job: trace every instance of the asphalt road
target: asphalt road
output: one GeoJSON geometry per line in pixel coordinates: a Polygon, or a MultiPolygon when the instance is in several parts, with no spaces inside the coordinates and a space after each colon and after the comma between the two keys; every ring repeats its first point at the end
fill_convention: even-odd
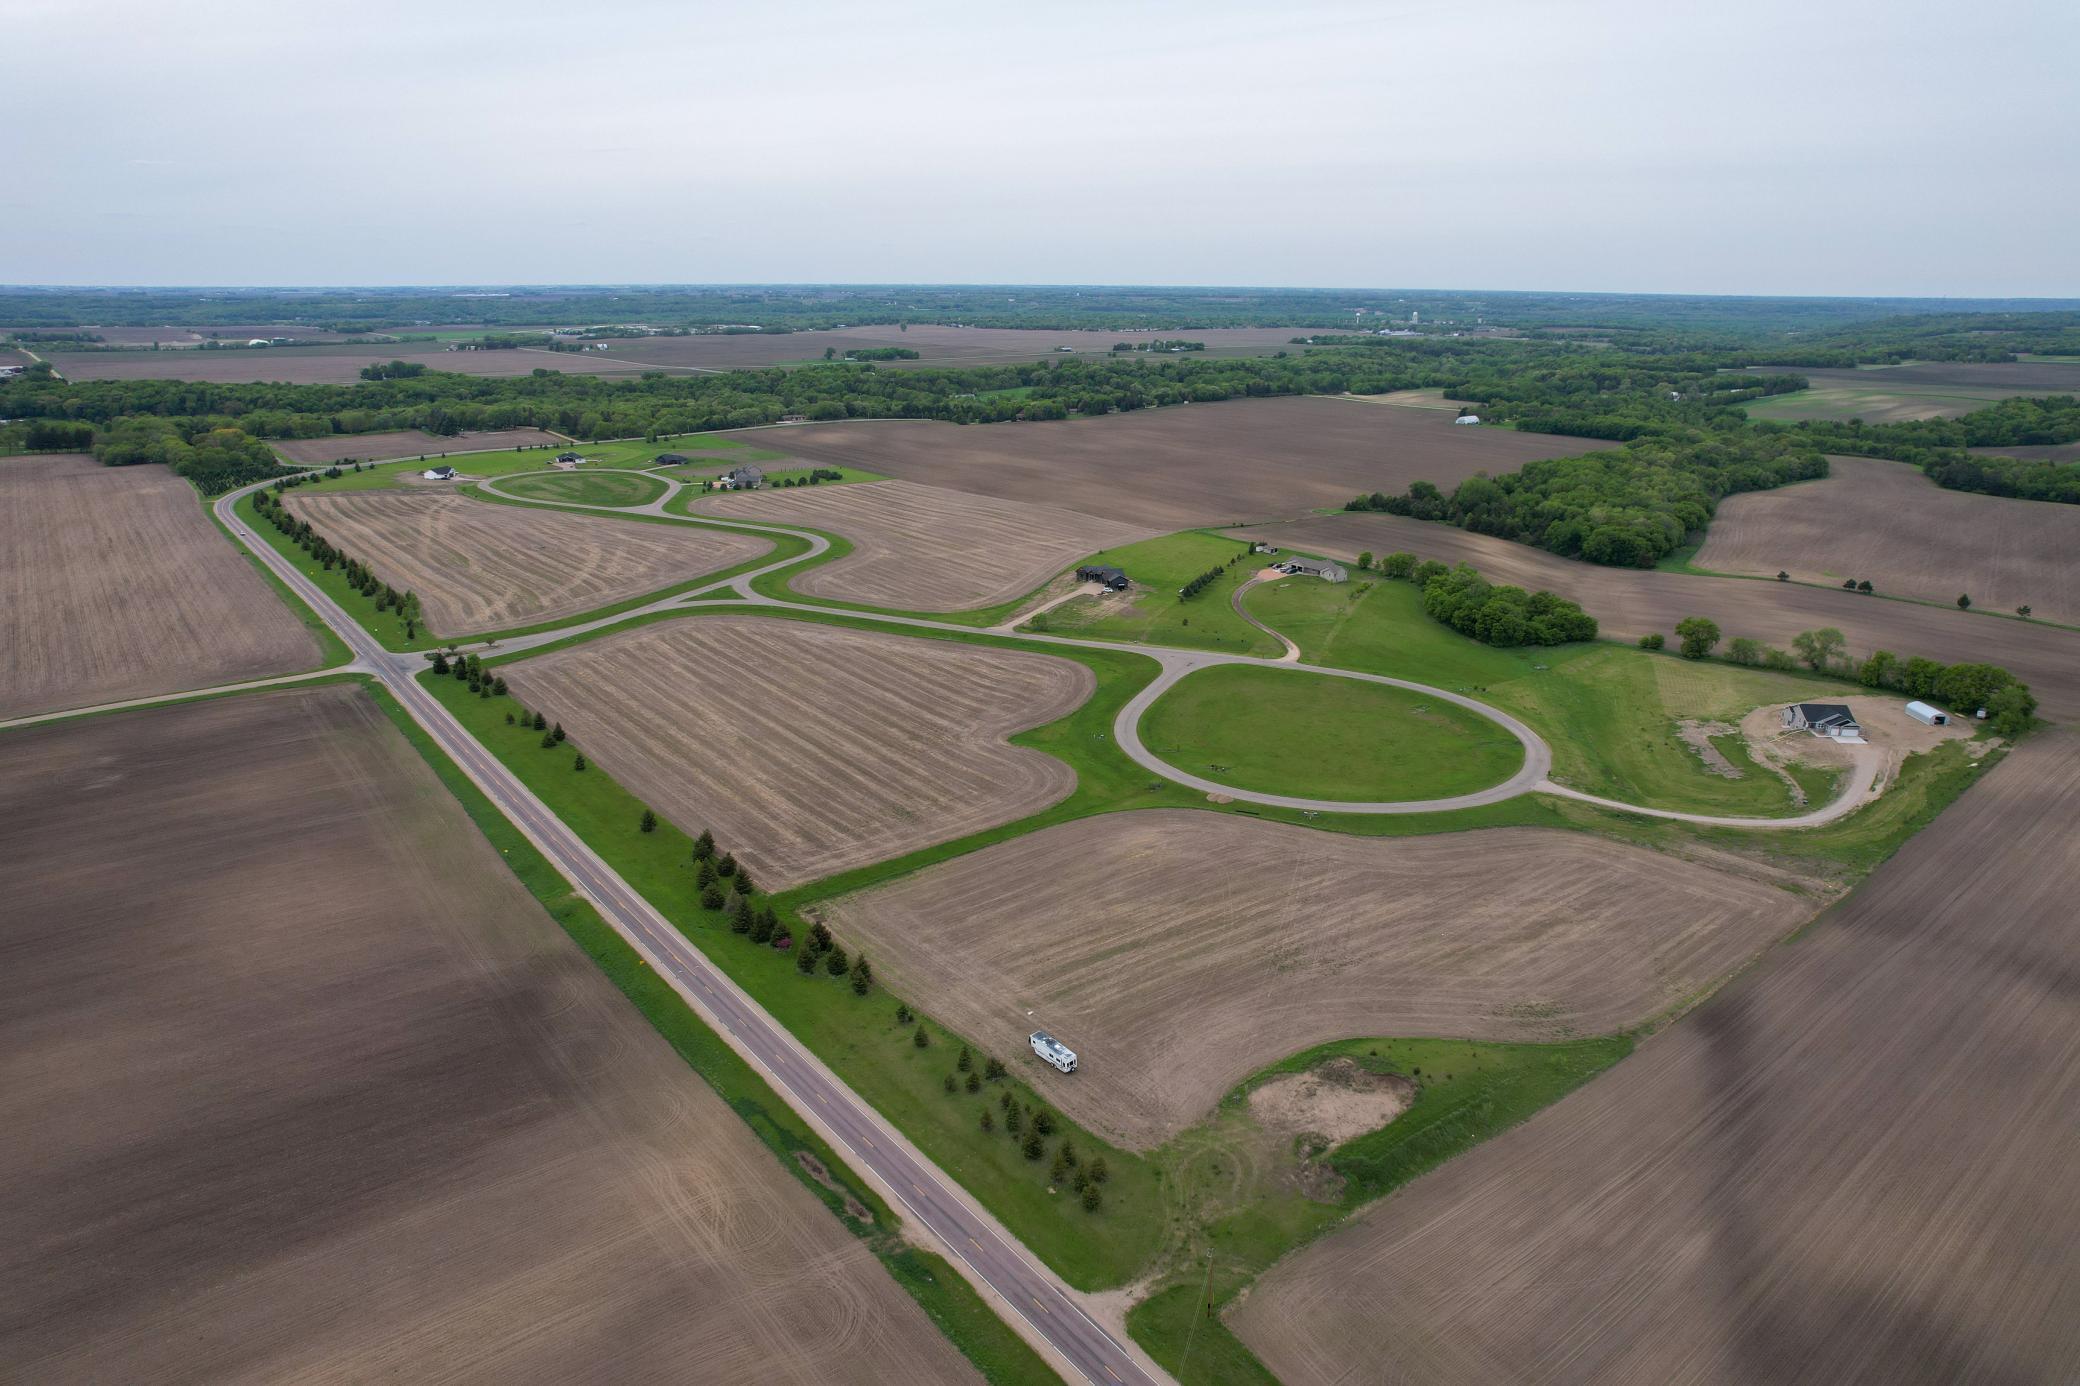
{"type": "Polygon", "coordinates": [[[332,628],[355,655],[354,666],[371,672],[455,763],[710,1025],[765,1074],[849,1161],[869,1172],[883,1191],[932,1233],[1076,1372],[1093,1383],[1151,1383],[1166,1379],[1088,1315],[1069,1291],[890,1126],[719,970],[464,729],[413,677],[426,666],[422,656],[391,654],[239,517],[232,508],[249,487],[216,500],[217,518],[332,628]]]}

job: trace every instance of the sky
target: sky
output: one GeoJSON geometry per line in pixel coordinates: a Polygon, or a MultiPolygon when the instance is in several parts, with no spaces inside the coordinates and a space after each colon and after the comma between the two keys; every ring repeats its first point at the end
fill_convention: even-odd
{"type": "Polygon", "coordinates": [[[2080,296],[2080,6],[2067,1],[1724,0],[1459,0],[1455,3],[908,3],[699,3],[239,0],[0,0],[0,282],[21,284],[926,283],[1190,284],[1844,295],[2080,296]]]}

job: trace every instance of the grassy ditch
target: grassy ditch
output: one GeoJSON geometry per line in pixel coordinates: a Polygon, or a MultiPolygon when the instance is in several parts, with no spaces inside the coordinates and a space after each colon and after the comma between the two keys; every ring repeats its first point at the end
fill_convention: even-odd
{"type": "Polygon", "coordinates": [[[1009,1386],[1059,1382],[1059,1377],[942,1258],[909,1245],[893,1232],[896,1216],[772,1090],[597,913],[381,687],[370,682],[369,693],[442,780],[529,892],[773,1153],[785,1169],[871,1249],[901,1285],[989,1381],[1009,1386]],[[813,1179],[794,1156],[808,1151],[830,1172],[835,1189],[813,1179]],[[867,1225],[846,1213],[846,1199],[855,1199],[874,1215],[867,1225]]]}

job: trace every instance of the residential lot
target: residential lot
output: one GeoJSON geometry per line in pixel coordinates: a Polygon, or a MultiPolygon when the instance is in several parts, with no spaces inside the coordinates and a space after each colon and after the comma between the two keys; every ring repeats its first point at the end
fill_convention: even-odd
{"type": "Polygon", "coordinates": [[[6,911],[0,929],[0,1179],[0,1377],[17,1381],[716,1380],[975,1380],[972,1372],[871,1255],[673,1051],[536,904],[366,693],[337,687],[266,694],[43,727],[0,736],[0,887],[38,909],[6,911]]]}
{"type": "Polygon", "coordinates": [[[1791,637],[1803,630],[1830,626],[1844,631],[1851,652],[1860,656],[1878,648],[1950,662],[1979,661],[2005,666],[2033,688],[2047,718],[2080,718],[2080,634],[2035,623],[1785,583],[1611,568],[1564,559],[1531,547],[1442,525],[1377,513],[1342,513],[1235,531],[1236,535],[1350,560],[1363,550],[1382,555],[1402,549],[1437,561],[1472,563],[1494,582],[1550,589],[1579,602],[1600,623],[1603,636],[1629,640],[1650,632],[1672,633],[1676,622],[1692,614],[1714,619],[1726,637],[1747,636],[1788,649],[1791,637]]]}
{"type": "Polygon", "coordinates": [[[1087,668],[1064,659],[761,617],[704,616],[660,622],[502,668],[515,697],[564,726],[589,758],[688,834],[711,829],[721,846],[749,864],[761,888],[778,889],[1023,817],[1066,797],[1075,788],[1075,773],[1054,757],[1006,744],[1006,736],[1068,714],[1089,696],[1096,683],[1087,668]]]}
{"type": "Polygon", "coordinates": [[[374,461],[406,457],[436,457],[450,454],[527,446],[544,447],[562,442],[560,436],[533,429],[516,429],[441,436],[414,430],[380,433],[335,435],[324,438],[273,441],[272,446],[288,462],[319,465],[347,459],[374,461]]]}
{"type": "Polygon", "coordinates": [[[1377,490],[1393,493],[1420,479],[1448,489],[1476,472],[1508,473],[1537,458],[1571,455],[1611,446],[1607,442],[1456,425],[1451,413],[1337,398],[1287,397],[1189,405],[1085,419],[976,427],[928,421],[871,421],[797,426],[751,435],[806,461],[863,468],[895,478],[1013,500],[1062,505],[1161,530],[1298,515],[1377,490]]]}
{"type": "Polygon", "coordinates": [[[2080,1225],[2067,1174],[2080,1165],[2080,1003],[2071,982],[2080,953],[2080,842],[2069,829],[2080,808],[2080,741],[2067,734],[2028,741],[1808,934],[1615,1069],[1522,1126],[1449,1164],[1268,1273],[1231,1321],[1282,1381],[2045,1382],[2065,1378],[2080,1355],[2080,1279],[2068,1273],[2080,1225]]]}
{"type": "Polygon", "coordinates": [[[428,629],[448,637],[557,620],[679,584],[751,559],[771,548],[768,541],[750,534],[473,500],[454,494],[403,490],[321,491],[291,490],[285,494],[288,508],[394,588],[418,593],[428,629]]]}
{"type": "Polygon", "coordinates": [[[1033,1065],[1045,1094],[1078,1120],[1134,1148],[1150,1148],[1204,1117],[1223,1094],[1258,1068],[1314,1044],[1360,1034],[1533,1041],[1607,1033],[1640,1023],[1715,981],[1795,926],[1812,907],[1778,887],[1584,834],[1503,828],[1416,838],[1369,839],[1215,814],[1155,810],[1090,817],[997,845],[823,907],[841,942],[866,949],[889,986],[995,1052],[1021,1053],[1026,1032],[1042,1026],[1080,1053],[1080,1072],[1064,1081],[1033,1065]]]}
{"type": "Polygon", "coordinates": [[[107,468],[82,454],[0,459],[0,712],[4,718],[306,670],[321,660],[317,642],[228,539],[211,524],[193,488],[161,466],[107,468]]]}
{"type": "Polygon", "coordinates": [[[903,480],[843,486],[776,489],[703,497],[688,507],[691,513],[805,526],[840,535],[853,545],[850,555],[811,570],[792,584],[801,594],[910,610],[951,611],[990,605],[1022,596],[1077,560],[1101,549],[1150,536],[1155,530],[1049,504],[1007,501],[903,480]]]}
{"type": "Polygon", "coordinates": [[[1715,571],[1768,576],[1783,570],[1804,581],[1870,580],[1880,592],[1946,602],[1968,593],[1976,604],[2003,613],[2027,603],[2037,618],[2080,624],[2080,507],[1943,490],[1907,463],[1835,456],[1828,478],[1778,490],[1740,494],[1722,501],[1694,564],[1715,571]]]}

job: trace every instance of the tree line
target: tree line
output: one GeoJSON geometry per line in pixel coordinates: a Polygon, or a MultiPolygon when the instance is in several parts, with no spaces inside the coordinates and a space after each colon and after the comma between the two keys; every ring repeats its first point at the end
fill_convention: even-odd
{"type": "MultiPolygon", "coordinates": [[[[377,577],[371,570],[323,537],[308,521],[294,516],[280,498],[280,493],[301,480],[296,478],[279,478],[272,492],[265,490],[255,492],[251,500],[257,513],[309,554],[323,572],[340,568],[349,587],[372,602],[378,615],[394,611],[408,641],[417,638],[417,628],[423,619],[417,595],[409,589],[401,592],[377,577]]],[[[335,467],[328,472],[332,477],[341,474],[335,467]]],[[[478,663],[473,655],[469,664],[473,667],[478,663]]]]}
{"type": "MultiPolygon", "coordinates": [[[[1548,590],[1529,592],[1517,586],[1489,584],[1473,566],[1462,563],[1452,568],[1438,561],[1422,561],[1409,552],[1394,552],[1381,559],[1376,570],[1387,578],[1408,581],[1420,588],[1427,615],[1478,641],[1495,647],[1544,646],[1596,639],[1598,623],[1576,603],[1548,590]]],[[[1359,555],[1360,570],[1373,568],[1371,554],[1359,555]]]]}
{"type": "Polygon", "coordinates": [[[2080,468],[2058,462],[1972,454],[1965,449],[2058,444],[2080,441],[2080,398],[2068,395],[2002,400],[1957,418],[1871,425],[1858,420],[1846,422],[1818,421],[1762,427],[1793,433],[1826,451],[1884,458],[1918,465],[1931,480],[1948,489],[2070,504],[2080,503],[2080,468]]]}

